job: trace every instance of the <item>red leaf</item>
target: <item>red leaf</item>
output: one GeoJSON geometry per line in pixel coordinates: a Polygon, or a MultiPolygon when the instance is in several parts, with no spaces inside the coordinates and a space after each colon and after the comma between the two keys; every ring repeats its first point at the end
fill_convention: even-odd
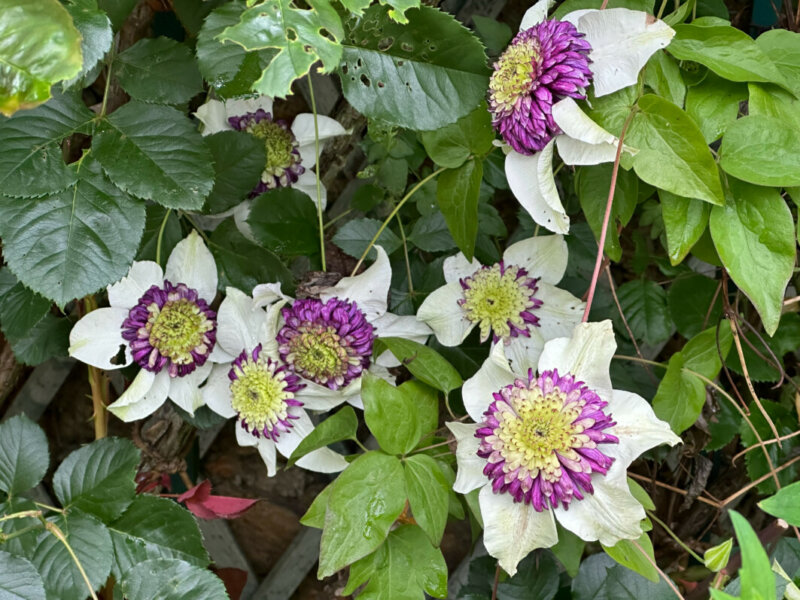
{"type": "Polygon", "coordinates": [[[197,516],[204,519],[213,519],[220,518],[231,519],[239,517],[254,504],[259,500],[232,497],[211,495],[211,485],[209,481],[205,480],[178,497],[178,501],[186,504],[187,509],[197,516]]]}

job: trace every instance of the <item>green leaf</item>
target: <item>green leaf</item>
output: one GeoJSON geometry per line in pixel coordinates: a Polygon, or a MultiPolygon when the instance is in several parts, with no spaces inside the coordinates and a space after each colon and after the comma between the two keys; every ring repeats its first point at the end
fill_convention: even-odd
{"type": "Polygon", "coordinates": [[[707,228],[711,208],[709,204],[693,198],[684,198],[660,189],[658,193],[661,204],[662,213],[667,241],[667,249],[671,265],[679,265],[700,238],[707,228]]]}
{"type": "Polygon", "coordinates": [[[299,522],[308,527],[323,529],[325,524],[325,516],[327,509],[328,500],[333,489],[333,483],[330,483],[319,493],[299,522]]]}
{"type": "Polygon", "coordinates": [[[107,438],[98,440],[71,453],[61,464],[53,476],[53,486],[56,496],[65,508],[77,508],[106,522],[110,521],[120,516],[133,500],[136,489],[134,480],[140,460],[140,452],[129,440],[118,438],[107,438]]]}
{"type": "MultiPolygon", "coordinates": [[[[439,208],[446,222],[452,238],[468,260],[472,260],[474,252],[479,223],[478,214],[480,187],[483,174],[483,166],[481,162],[474,158],[455,169],[449,169],[440,175],[437,182],[436,195],[439,208]]],[[[417,224],[430,221],[432,217],[420,219],[417,224]]]]}
{"type": "Polygon", "coordinates": [[[480,42],[451,15],[425,5],[408,12],[409,25],[403,26],[393,22],[385,8],[374,4],[350,33],[346,43],[339,72],[345,97],[363,115],[414,130],[433,130],[454,122],[474,110],[485,95],[489,77],[484,50],[480,42]]]}
{"type": "Polygon", "coordinates": [[[136,497],[121,517],[109,525],[114,557],[112,572],[117,580],[136,565],[148,559],[165,558],[173,558],[182,560],[199,567],[206,567],[209,563],[208,556],[203,546],[201,533],[192,514],[171,500],[145,495],[141,495],[136,497]]]}
{"type": "Polygon", "coordinates": [[[261,3],[246,9],[241,15],[239,23],[226,28],[215,38],[222,42],[233,41],[249,51],[273,48],[279,50],[263,71],[262,76],[253,84],[253,89],[261,94],[282,98],[291,93],[291,85],[293,81],[309,73],[311,66],[319,60],[323,63],[317,72],[328,73],[338,66],[342,55],[341,39],[345,36],[340,18],[335,9],[325,0],[310,0],[311,10],[297,9],[290,0],[266,0],[261,3]]]}
{"type": "Polygon", "coordinates": [[[24,558],[15,556],[0,550],[0,596],[8,600],[47,600],[42,579],[31,562],[24,558]]]}
{"type": "Polygon", "coordinates": [[[452,236],[449,231],[445,218],[441,213],[436,212],[428,216],[417,220],[408,236],[408,241],[412,243],[422,250],[430,252],[438,252],[450,250],[455,248],[456,244],[452,236]]]}
{"type": "Polygon", "coordinates": [[[374,551],[383,543],[392,525],[405,506],[405,494],[402,465],[397,458],[380,452],[371,451],[359,456],[334,482],[328,501],[320,550],[318,577],[326,577],[374,551]]]}
{"type": "MultiPolygon", "coordinates": [[[[760,339],[750,331],[745,331],[743,337],[748,339],[742,343],[744,360],[748,368],[750,378],[756,382],[778,382],[782,374],[773,366],[771,354],[775,355],[780,362],[787,353],[795,351],[800,344],[800,316],[796,313],[784,313],[781,317],[778,329],[771,338],[762,336],[760,339]],[[766,343],[771,352],[763,345],[762,340],[766,343]],[[750,347],[751,343],[758,353],[750,347]],[[762,357],[768,357],[769,362],[762,357]]],[[[738,353],[732,353],[727,362],[729,367],[735,372],[743,375],[738,353]]]]}
{"type": "Polygon", "coordinates": [[[166,104],[176,104],[187,102],[202,90],[202,78],[189,47],[169,38],[159,37],[142,39],[116,57],[114,67],[121,86],[133,98],[147,102],[166,104]]]}
{"type": "Polygon", "coordinates": [[[279,188],[260,195],[253,201],[247,222],[250,226],[253,236],[259,244],[281,255],[302,255],[309,256],[319,252],[319,237],[316,205],[306,193],[293,188],[279,188]]]}
{"type": "Polygon", "coordinates": [[[155,261],[158,247],[158,238],[163,224],[163,233],[161,243],[161,250],[160,263],[163,268],[166,264],[167,260],[173,249],[184,238],[178,216],[172,210],[167,217],[167,209],[158,205],[151,204],[146,207],[146,218],[144,231],[141,244],[135,260],[150,260],[155,261]],[[166,217],[166,224],[163,223],[166,217]]]}
{"type": "Polygon", "coordinates": [[[390,454],[405,454],[412,450],[417,444],[422,433],[422,429],[414,397],[403,386],[397,387],[376,376],[367,373],[363,376],[361,393],[364,405],[364,418],[370,430],[379,442],[381,448],[390,454]]]}
{"type": "Polygon", "coordinates": [[[108,14],[113,26],[115,30],[119,30],[137,3],[137,0],[98,0],[99,8],[108,14]]]}
{"type": "Polygon", "coordinates": [[[688,89],[686,97],[686,110],[689,115],[699,127],[706,142],[710,144],[720,138],[725,132],[728,126],[735,121],[738,115],[740,102],[747,99],[747,88],[741,83],[731,82],[709,73],[704,80],[688,89]]]}
{"type": "Polygon", "coordinates": [[[464,164],[471,155],[483,156],[492,150],[495,137],[491,122],[491,116],[484,101],[475,110],[454,123],[432,131],[421,132],[420,138],[430,158],[438,165],[452,169],[456,169],[464,164]]]}
{"type": "Polygon", "coordinates": [[[0,271],[0,327],[7,340],[13,345],[27,336],[33,327],[42,320],[49,311],[51,306],[51,302],[25,287],[7,267],[3,267],[0,271]]]}
{"type": "Polygon", "coordinates": [[[631,540],[623,539],[612,547],[602,546],[606,553],[618,563],[628,568],[653,582],[658,582],[659,578],[659,573],[654,565],[655,561],[653,546],[648,534],[645,531],[635,542],[645,551],[652,561],[648,560],[634,544],[631,540]]]}
{"type": "Polygon", "coordinates": [[[265,146],[262,140],[243,132],[233,131],[221,131],[204,138],[211,152],[214,164],[215,178],[214,185],[204,205],[204,212],[211,214],[222,213],[245,201],[250,193],[259,183],[266,161],[265,146]]]}
{"type": "MultiPolygon", "coordinates": [[[[753,401],[747,407],[750,414],[750,423],[741,418],[738,419],[739,430],[742,446],[751,447],[759,441],[752,429],[758,432],[761,441],[773,438],[772,428],[761,413],[762,408],[766,411],[776,428],[780,436],[788,436],[797,429],[796,413],[773,401],[761,399],[761,408],[753,401]]],[[[749,451],[746,456],[747,474],[754,481],[771,472],[771,468],[763,449],[749,451]]],[[[773,466],[782,464],[796,452],[797,444],[796,439],[788,439],[778,444],[771,444],[767,446],[770,459],[773,466]]],[[[792,465],[776,474],[780,486],[787,486],[798,480],[796,466],[792,465]]],[[[776,494],[775,478],[769,477],[764,479],[758,484],[757,489],[762,494],[776,494]]]]}
{"type": "Polygon", "coordinates": [[[649,60],[645,68],[645,83],[655,91],[657,95],[661,96],[679,107],[683,106],[687,91],[677,62],[664,51],[659,49],[649,60]]]}
{"type": "MultiPolygon", "coordinates": [[[[339,228],[332,240],[337,246],[347,254],[356,258],[360,257],[382,225],[380,220],[369,218],[362,218],[349,221],[339,228]]],[[[387,227],[382,232],[375,244],[382,246],[389,256],[402,245],[400,238],[387,227]]],[[[372,247],[367,257],[373,259],[377,256],[376,250],[372,247]]]]}
{"type": "Polygon", "coordinates": [[[203,25],[210,12],[225,2],[227,0],[210,0],[198,3],[193,0],[172,0],[171,7],[180,23],[189,35],[188,37],[195,38],[198,34],[203,25]]]}
{"type": "Polygon", "coordinates": [[[4,16],[0,23],[0,113],[9,116],[18,110],[35,107],[49,99],[51,84],[74,77],[81,71],[82,63],[80,34],[73,24],[70,14],[57,0],[2,0],[0,8],[4,16]]]}
{"type": "Polygon", "coordinates": [[[352,407],[346,406],[317,425],[310,434],[303,439],[293,452],[288,462],[289,467],[295,464],[300,458],[313,451],[339,441],[356,439],[358,420],[352,407]]]}
{"type": "Polygon", "coordinates": [[[764,33],[757,38],[756,45],[768,57],[783,76],[790,89],[796,96],[800,96],[800,36],[796,32],[780,29],[775,29],[764,33]]]}
{"type": "Polygon", "coordinates": [[[437,549],[432,547],[420,528],[413,525],[403,525],[391,533],[384,544],[376,553],[363,559],[353,567],[360,583],[354,586],[353,581],[348,580],[348,589],[356,587],[368,580],[367,584],[359,594],[361,600],[424,600],[426,592],[435,598],[445,598],[447,594],[447,567],[441,552],[437,549]]]}
{"type": "Polygon", "coordinates": [[[727,173],[750,183],[767,186],[793,186],[800,185],[800,131],[775,118],[763,115],[754,115],[741,118],[727,128],[720,149],[720,165],[727,173]]]}
{"type": "MultiPolygon", "coordinates": [[[[606,164],[589,166],[577,167],[575,179],[575,188],[583,211],[596,239],[600,238],[612,175],[612,165],[606,164]]],[[[611,259],[617,262],[621,259],[622,251],[619,241],[618,225],[624,226],[628,224],[635,210],[638,199],[638,179],[632,171],[619,170],[613,201],[611,218],[605,243],[605,251],[611,259]]]]}
{"type": "Polygon", "coordinates": [[[673,324],[666,303],[666,294],[661,286],[653,281],[645,279],[638,279],[623,284],[618,290],[618,297],[624,314],[635,337],[650,345],[655,345],[671,337],[673,324]]]}
{"type": "Polygon", "coordinates": [[[685,337],[690,338],[709,326],[715,324],[719,319],[722,313],[722,303],[718,292],[719,282],[698,274],[676,279],[668,290],[667,295],[670,312],[679,333],[685,337]]]}
{"type": "Polygon", "coordinates": [[[765,84],[751,83],[747,85],[749,94],[748,105],[748,114],[752,116],[763,115],[780,120],[787,126],[795,130],[800,129],[800,101],[792,94],[772,84],[765,84]]]}
{"type": "Polygon", "coordinates": [[[81,51],[83,59],[83,66],[77,76],[65,83],[63,87],[69,87],[77,83],[88,83],[81,80],[94,69],[111,47],[113,34],[110,21],[106,13],[98,9],[96,0],[71,0],[65,7],[72,18],[73,23],[81,35],[81,51]]]}
{"type": "Polygon", "coordinates": [[[274,253],[251,242],[238,231],[232,217],[222,222],[212,233],[209,247],[216,261],[220,276],[220,284],[222,288],[229,286],[250,290],[259,284],[267,282],[281,282],[285,291],[293,289],[293,278],[291,273],[274,253]]]}
{"type": "Polygon", "coordinates": [[[551,600],[559,590],[559,574],[557,565],[553,557],[548,553],[529,554],[520,564],[517,574],[497,586],[497,600],[527,600],[535,598],[537,600],[551,600]]]}
{"type": "Polygon", "coordinates": [[[735,511],[730,510],[729,515],[733,524],[742,554],[742,565],[739,570],[741,585],[742,597],[751,600],[772,600],[775,596],[775,578],[772,572],[768,556],[756,534],[745,518],[735,511]]]}
{"type": "Polygon", "coordinates": [[[557,524],[558,534],[558,543],[550,549],[558,560],[564,567],[568,575],[574,578],[578,572],[586,543],[577,535],[557,524]]]}
{"type": "Polygon", "coordinates": [[[676,34],[669,46],[669,53],[681,60],[697,62],[707,67],[722,78],[737,82],[745,82],[750,81],[775,83],[784,87],[788,86],[786,80],[777,68],[749,35],[727,24],[714,24],[703,26],[695,24],[681,24],[674,27],[676,34]]]}
{"type": "Polygon", "coordinates": [[[17,361],[32,366],[38,365],[54,357],[68,357],[69,335],[73,325],[69,319],[58,317],[52,314],[46,314],[43,319],[36,323],[25,336],[11,344],[17,361]]]}
{"type": "Polygon", "coordinates": [[[684,358],[686,368],[699,373],[712,380],[716,377],[722,367],[722,363],[729,353],[732,342],[732,335],[728,321],[721,321],[718,335],[716,327],[709,328],[690,339],[681,351],[684,358]]]}
{"type": "Polygon", "coordinates": [[[733,538],[729,538],[722,543],[706,550],[703,556],[704,560],[704,565],[713,572],[718,572],[727,566],[733,545],[733,538]]]}
{"type": "Polygon", "coordinates": [[[413,515],[416,521],[435,547],[440,545],[447,521],[448,512],[450,485],[434,459],[424,454],[417,454],[406,458],[404,468],[406,492],[413,515]]]}
{"type": "Polygon", "coordinates": [[[138,248],[145,222],[145,209],[142,202],[128,196],[109,182],[92,156],[88,154],[82,161],[72,164],[77,181],[68,189],[40,199],[0,199],[0,234],[4,242],[4,256],[10,268],[24,284],[62,307],[74,298],[80,298],[120,279],[126,274],[138,248]]]}
{"type": "Polygon", "coordinates": [[[127,600],[150,600],[154,598],[161,600],[217,600],[229,597],[221,579],[209,571],[183,561],[174,559],[153,559],[139,563],[127,572],[121,582],[122,591],[127,600]]]}
{"type": "Polygon", "coordinates": [[[211,154],[194,125],[182,112],[170,107],[146,104],[138,101],[131,101],[115,111],[103,121],[100,130],[92,139],[92,151],[111,180],[122,189],[136,196],[154,201],[166,207],[188,210],[200,210],[213,185],[213,166],[211,154]]]}
{"type": "Polygon", "coordinates": [[[491,18],[476,14],[472,16],[473,24],[476,32],[486,47],[493,53],[498,54],[504,50],[514,35],[510,27],[506,24],[491,18]]]}
{"type": "Polygon", "coordinates": [[[75,171],[66,166],[62,158],[59,142],[73,133],[89,133],[89,126],[96,116],[77,98],[69,95],[57,95],[44,105],[32,110],[19,113],[11,118],[0,122],[0,146],[4,150],[0,154],[0,187],[3,195],[17,197],[32,197],[50,194],[63,190],[76,181],[75,171]]]}
{"type": "Polygon", "coordinates": [[[45,475],[49,464],[48,442],[42,429],[23,414],[9,419],[0,425],[0,489],[12,495],[27,491],[37,485],[45,475]]]}
{"type": "Polygon", "coordinates": [[[716,164],[699,128],[691,118],[679,107],[664,99],[654,95],[645,95],[638,100],[639,111],[633,121],[626,141],[641,150],[633,157],[633,167],[637,175],[645,182],[683,197],[696,198],[718,205],[724,204],[724,198],[716,164]]]}
{"type": "Polygon", "coordinates": [[[196,52],[199,69],[205,79],[223,99],[247,93],[277,52],[274,48],[254,52],[247,52],[238,44],[231,42],[223,43],[216,39],[227,27],[237,24],[246,4],[240,1],[233,1],[213,10],[205,20],[197,38],[196,52]]]}
{"type": "Polygon", "coordinates": [[[640,600],[644,598],[651,600],[674,600],[675,596],[669,585],[661,579],[657,583],[653,583],[633,571],[615,563],[610,557],[603,553],[599,553],[588,557],[581,564],[578,575],[572,582],[572,600],[640,600]]]}
{"type": "Polygon", "coordinates": [[[713,208],[710,219],[710,231],[717,251],[735,283],[747,295],[758,311],[769,335],[774,334],[779,323],[785,289],[792,274],[795,261],[795,250],[794,223],[789,209],[777,190],[755,186],[729,178],[730,191],[726,206],[713,208]]]}
{"type": "MultiPolygon", "coordinates": [[[[93,589],[97,590],[107,579],[111,570],[113,554],[109,531],[101,522],[87,514],[75,510],[50,520],[58,527],[65,536],[67,542],[82,566],[93,589]]],[[[44,531],[39,536],[34,554],[29,558],[41,575],[48,597],[60,600],[85,600],[88,594],[87,585],[65,545],[49,531],[44,531]]]]}
{"type": "Polygon", "coordinates": [[[684,22],[696,5],[695,0],[688,0],[682,4],[675,10],[671,13],[663,17],[663,19],[668,25],[673,26],[684,22]]]}
{"type": "Polygon", "coordinates": [[[796,482],[780,490],[774,495],[759,502],[759,506],[763,511],[776,517],[784,520],[791,525],[796,526],[800,525],[800,482],[796,482]]]}
{"type": "Polygon", "coordinates": [[[420,343],[402,338],[384,337],[375,341],[376,349],[378,356],[384,347],[388,349],[411,373],[422,381],[446,394],[462,385],[463,381],[454,367],[436,351],[420,343]]]}

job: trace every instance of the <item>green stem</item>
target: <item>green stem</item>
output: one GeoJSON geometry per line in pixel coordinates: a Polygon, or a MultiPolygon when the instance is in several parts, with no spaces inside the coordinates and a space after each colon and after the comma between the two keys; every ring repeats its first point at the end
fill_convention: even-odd
{"type": "Polygon", "coordinates": [[[398,224],[402,242],[408,282],[408,288],[409,296],[413,297],[414,293],[413,283],[410,265],[407,240],[404,232],[404,228],[401,220],[399,214],[396,217],[398,224]]]}
{"type": "Polygon", "coordinates": [[[10,520],[24,518],[41,518],[43,513],[39,510],[28,510],[10,514],[0,517],[0,522],[10,520]]]}
{"type": "Polygon", "coordinates": [[[316,170],[317,213],[320,242],[321,262],[321,268],[324,273],[326,270],[326,259],[324,229],[322,208],[321,203],[321,191],[320,168],[319,162],[320,158],[319,137],[318,116],[313,88],[311,73],[309,72],[307,77],[314,121],[315,137],[315,162],[316,170]]]}
{"type": "Polygon", "coordinates": [[[46,529],[52,533],[65,547],[76,565],[86,585],[93,600],[98,600],[91,583],[81,563],[71,547],[62,531],[54,523],[47,521],[45,524],[46,529]]]}
{"type": "Polygon", "coordinates": [[[661,520],[651,511],[648,511],[648,516],[662,527],[672,539],[678,543],[686,552],[703,565],[705,560],[696,553],[685,543],[661,520]]]}
{"type": "Polygon", "coordinates": [[[112,78],[112,67],[115,54],[117,40],[115,39],[112,44],[106,59],[107,67],[106,79],[101,109],[98,118],[101,119],[106,116],[108,98],[111,80],[112,78]]]}
{"type": "Polygon", "coordinates": [[[167,209],[159,230],[157,241],[156,254],[156,263],[161,265],[160,259],[161,257],[161,253],[163,236],[169,217],[171,214],[172,209],[167,209]]]}
{"type": "Polygon", "coordinates": [[[329,228],[341,219],[351,213],[355,209],[349,208],[331,219],[324,225],[324,230],[329,228]]]}
{"type": "Polygon", "coordinates": [[[34,525],[17,530],[12,533],[8,534],[4,534],[0,533],[0,544],[5,543],[15,538],[19,537],[28,533],[32,531],[41,529],[43,525],[39,524],[34,525]]]}

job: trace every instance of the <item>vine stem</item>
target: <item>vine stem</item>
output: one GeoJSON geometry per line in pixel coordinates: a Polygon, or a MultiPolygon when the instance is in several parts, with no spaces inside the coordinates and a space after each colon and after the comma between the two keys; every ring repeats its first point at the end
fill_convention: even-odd
{"type": "Polygon", "coordinates": [[[426,183],[444,171],[447,167],[442,167],[433,172],[419,182],[399,201],[390,214],[384,221],[362,254],[350,276],[355,276],[366,258],[369,252],[373,247],[382,233],[391,221],[397,214],[407,200],[411,197],[426,183]]]}
{"type": "Polygon", "coordinates": [[[93,587],[85,571],[78,558],[71,547],[62,531],[53,522],[45,521],[45,528],[53,534],[65,547],[75,563],[88,589],[93,600],[98,600],[98,598],[94,591],[93,587]]]}
{"type": "Polygon", "coordinates": [[[323,215],[321,201],[321,185],[319,160],[320,158],[319,137],[318,116],[315,99],[312,81],[310,70],[307,77],[309,88],[309,93],[311,101],[315,133],[315,159],[317,206],[318,227],[319,231],[321,259],[321,268],[324,273],[326,270],[326,259],[323,215]]]}
{"type": "Polygon", "coordinates": [[[659,574],[669,586],[679,600],[685,600],[675,584],[661,569],[650,555],[641,547],[636,540],[630,540],[632,544],[633,544],[652,566],[656,569],[659,574]]]}
{"type": "Polygon", "coordinates": [[[648,511],[648,517],[650,518],[660,525],[670,537],[690,555],[696,560],[702,564],[704,564],[704,559],[691,549],[686,543],[681,540],[679,536],[670,529],[665,522],[658,518],[652,511],[648,511]]]}
{"type": "Polygon", "coordinates": [[[603,260],[605,241],[610,220],[611,211],[616,185],[624,137],[632,119],[636,112],[635,106],[629,114],[624,123],[619,138],[614,162],[613,164],[611,180],[607,203],[603,221],[596,260],[592,278],[587,297],[586,307],[582,318],[582,322],[587,322],[591,308],[603,260]]]}
{"type": "Polygon", "coordinates": [[[498,561],[496,568],[493,585],[492,592],[492,600],[497,600],[497,591],[498,587],[501,568],[498,561]]]}
{"type": "MultiPolygon", "coordinates": [[[[107,437],[107,416],[106,407],[108,403],[109,390],[107,378],[100,369],[90,365],[88,367],[89,381],[92,394],[93,416],[95,439],[101,439],[107,437]]],[[[97,309],[97,301],[93,295],[89,295],[84,300],[85,315],[97,309]]]]}
{"type": "Polygon", "coordinates": [[[163,236],[170,214],[171,216],[172,209],[167,209],[167,210],[161,224],[158,235],[157,239],[156,254],[156,263],[161,265],[161,255],[163,236]]]}

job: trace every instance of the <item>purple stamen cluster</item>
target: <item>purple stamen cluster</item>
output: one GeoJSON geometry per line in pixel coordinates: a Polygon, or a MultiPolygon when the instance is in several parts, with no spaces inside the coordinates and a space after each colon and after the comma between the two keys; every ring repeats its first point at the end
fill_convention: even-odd
{"type": "Polygon", "coordinates": [[[543,149],[552,138],[562,132],[552,117],[552,105],[566,97],[582,99],[592,77],[588,56],[592,48],[571,22],[554,20],[547,20],[519,33],[493,66],[495,70],[490,81],[489,106],[495,128],[515,151],[527,156],[543,149]]]}
{"type": "Polygon", "coordinates": [[[614,460],[597,447],[601,444],[618,443],[618,438],[604,431],[616,424],[604,410],[607,405],[597,394],[570,374],[560,376],[557,370],[542,372],[538,379],[531,370],[527,379],[519,379],[493,394],[493,400],[476,432],[476,436],[480,441],[477,455],[487,460],[483,473],[491,480],[494,493],[509,493],[515,501],[531,505],[539,512],[561,505],[566,510],[573,499],[580,500],[594,491],[591,480],[593,473],[605,475],[614,460]]]}

